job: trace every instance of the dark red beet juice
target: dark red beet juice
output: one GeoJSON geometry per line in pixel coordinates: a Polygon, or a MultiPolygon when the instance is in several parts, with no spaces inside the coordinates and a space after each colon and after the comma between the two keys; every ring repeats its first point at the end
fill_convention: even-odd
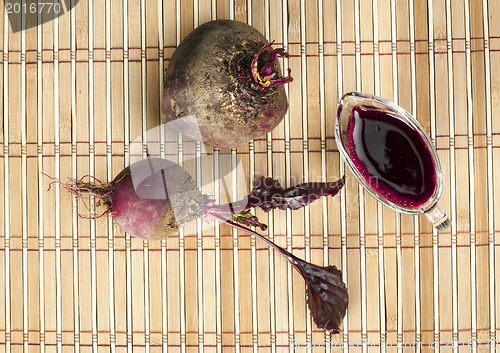
{"type": "Polygon", "coordinates": [[[349,128],[349,146],[352,162],[375,191],[388,200],[405,208],[418,208],[431,198],[437,185],[435,168],[430,150],[418,131],[397,116],[381,110],[369,109],[365,107],[355,106],[352,111],[353,115],[349,128]]]}

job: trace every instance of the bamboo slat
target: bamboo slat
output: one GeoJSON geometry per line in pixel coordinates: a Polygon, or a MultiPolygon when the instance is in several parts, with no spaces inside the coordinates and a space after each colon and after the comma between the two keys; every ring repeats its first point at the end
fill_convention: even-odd
{"type": "Polygon", "coordinates": [[[55,0],[64,13],[53,19],[46,13],[21,15],[23,2],[0,2],[0,79],[1,145],[0,160],[0,352],[38,351],[43,352],[180,352],[366,352],[495,351],[498,330],[499,254],[499,176],[494,167],[500,163],[500,124],[493,114],[500,105],[500,34],[498,2],[483,0],[444,1],[348,0],[344,1],[274,0],[55,0]],[[42,172],[63,180],[89,174],[108,183],[124,167],[148,154],[176,161],[197,177],[199,187],[219,204],[245,196],[259,176],[273,176],[284,186],[310,181],[333,181],[346,174],[347,184],[337,197],[322,199],[299,211],[253,212],[269,226],[264,235],[308,262],[341,267],[351,300],[340,336],[317,329],[305,303],[304,282],[294,269],[259,240],[228,227],[200,220],[184,227],[178,237],[146,242],[122,232],[109,216],[91,220],[78,217],[77,199],[53,183],[42,172]],[[192,142],[170,130],[160,129],[163,77],[170,57],[181,40],[196,26],[219,17],[248,22],[291,54],[280,62],[284,71],[291,68],[294,81],[285,87],[290,107],[284,120],[274,131],[236,150],[218,150],[192,142]],[[379,95],[397,103],[416,116],[431,137],[442,163],[444,184],[441,204],[451,218],[451,229],[438,234],[424,218],[396,214],[365,193],[339,156],[334,137],[334,120],[340,95],[355,90],[379,95]],[[15,32],[13,28],[24,25],[30,28],[15,32]]]}

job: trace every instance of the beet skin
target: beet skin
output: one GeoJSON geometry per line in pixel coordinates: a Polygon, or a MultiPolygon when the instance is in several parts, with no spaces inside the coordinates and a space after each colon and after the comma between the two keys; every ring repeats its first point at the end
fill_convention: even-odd
{"type": "Polygon", "coordinates": [[[283,84],[291,81],[291,77],[282,77],[280,66],[275,57],[288,55],[281,49],[273,50],[264,36],[256,29],[244,23],[230,20],[215,20],[199,26],[182,41],[171,57],[166,74],[162,108],[162,119],[187,136],[218,148],[236,148],[268,133],[278,125],[286,114],[288,103],[283,84]]]}
{"type": "Polygon", "coordinates": [[[189,222],[205,215],[207,208],[213,203],[209,197],[201,193],[192,177],[180,166],[167,160],[158,158],[148,158],[134,163],[122,170],[110,184],[104,183],[91,176],[85,176],[78,180],[72,179],[64,184],[53,178],[53,183],[58,183],[69,192],[78,197],[90,214],[86,216],[79,213],[82,217],[95,219],[110,213],[119,227],[130,235],[148,240],[163,238],[169,236],[178,236],[178,228],[189,222]],[[99,214],[95,213],[96,208],[100,209],[99,214]]]}
{"type": "Polygon", "coordinates": [[[167,160],[155,158],[151,158],[137,162],[126,168],[116,176],[112,183],[112,190],[110,196],[111,213],[119,227],[134,236],[150,240],[170,236],[178,236],[178,228],[183,225],[203,215],[206,206],[209,202],[208,196],[202,194],[191,177],[182,167],[167,160]]]}

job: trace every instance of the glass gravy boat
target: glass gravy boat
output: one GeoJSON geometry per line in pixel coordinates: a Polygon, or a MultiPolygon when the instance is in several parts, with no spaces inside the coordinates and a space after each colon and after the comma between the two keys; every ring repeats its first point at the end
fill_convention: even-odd
{"type": "Polygon", "coordinates": [[[337,112],[335,128],[335,137],[340,154],[360,184],[374,197],[388,207],[402,213],[414,215],[424,214],[438,231],[444,231],[451,223],[447,215],[437,204],[442,192],[442,171],[438,156],[427,134],[414,117],[397,104],[382,98],[358,92],[351,92],[344,95],[340,100],[337,112]]]}

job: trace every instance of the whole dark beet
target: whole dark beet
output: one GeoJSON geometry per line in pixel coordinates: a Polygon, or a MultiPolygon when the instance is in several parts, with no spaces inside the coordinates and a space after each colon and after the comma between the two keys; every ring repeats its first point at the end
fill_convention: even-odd
{"type": "Polygon", "coordinates": [[[256,29],[244,23],[230,20],[215,20],[201,25],[189,34],[180,44],[171,57],[166,74],[162,108],[163,120],[179,131],[194,139],[219,148],[236,148],[266,134],[277,126],[286,114],[288,103],[283,84],[292,81],[292,77],[282,77],[277,56],[287,56],[283,49],[273,50],[264,36],[256,29]]]}

